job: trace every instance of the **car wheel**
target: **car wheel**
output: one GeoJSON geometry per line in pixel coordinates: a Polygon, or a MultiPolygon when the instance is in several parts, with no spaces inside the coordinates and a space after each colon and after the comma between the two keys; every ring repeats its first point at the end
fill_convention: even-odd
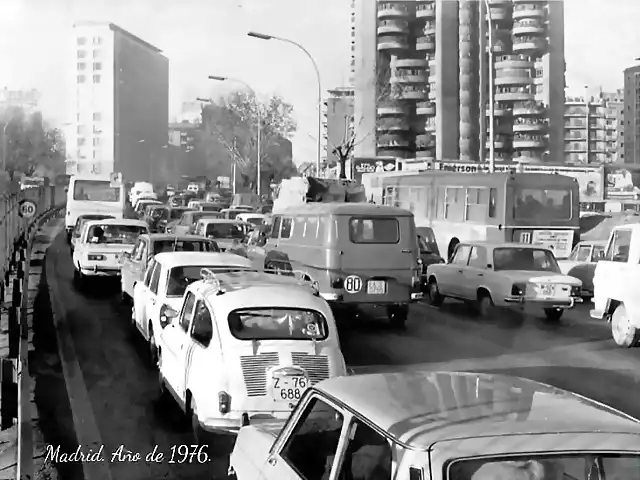
{"type": "Polygon", "coordinates": [[[620,304],[613,313],[611,320],[612,335],[615,342],[618,346],[629,348],[636,347],[640,342],[640,331],[631,323],[631,319],[626,310],[625,304],[620,304]]]}
{"type": "Polygon", "coordinates": [[[198,415],[197,406],[194,399],[190,396],[188,409],[187,411],[187,415],[190,422],[192,434],[195,441],[199,444],[202,439],[202,435],[203,431],[201,427],[199,422],[198,415]]]}
{"type": "Polygon", "coordinates": [[[161,404],[168,404],[170,398],[170,394],[167,388],[165,380],[159,368],[158,373],[158,402],[161,404]]]}
{"type": "Polygon", "coordinates": [[[148,344],[149,354],[149,362],[152,367],[157,367],[158,363],[158,350],[153,330],[153,327],[149,323],[149,340],[148,344]]]}
{"type": "Polygon", "coordinates": [[[444,301],[444,297],[440,294],[437,282],[435,279],[430,279],[428,286],[428,298],[430,305],[438,307],[442,305],[444,301]]]}
{"type": "Polygon", "coordinates": [[[392,327],[398,329],[402,329],[406,328],[406,322],[408,318],[409,310],[409,305],[395,305],[388,308],[387,314],[390,321],[392,327]]]}
{"type": "Polygon", "coordinates": [[[481,317],[486,318],[491,318],[495,313],[495,305],[489,293],[485,293],[480,295],[477,301],[477,310],[481,317]]]}
{"type": "Polygon", "coordinates": [[[556,322],[560,320],[564,312],[564,309],[556,308],[547,308],[543,310],[548,321],[556,322]]]}

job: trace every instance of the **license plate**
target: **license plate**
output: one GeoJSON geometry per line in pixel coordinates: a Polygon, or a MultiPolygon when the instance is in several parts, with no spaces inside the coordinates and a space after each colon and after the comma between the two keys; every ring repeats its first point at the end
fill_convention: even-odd
{"type": "Polygon", "coordinates": [[[385,294],[387,289],[386,281],[382,280],[369,280],[367,283],[367,294],[385,294]]]}
{"type": "Polygon", "coordinates": [[[272,394],[275,401],[293,402],[297,402],[305,391],[309,386],[309,380],[303,376],[283,376],[281,377],[274,378],[272,386],[272,394]]]}
{"type": "Polygon", "coordinates": [[[555,296],[556,290],[556,286],[552,284],[544,284],[542,285],[541,286],[541,294],[544,296],[548,297],[555,296]]]}

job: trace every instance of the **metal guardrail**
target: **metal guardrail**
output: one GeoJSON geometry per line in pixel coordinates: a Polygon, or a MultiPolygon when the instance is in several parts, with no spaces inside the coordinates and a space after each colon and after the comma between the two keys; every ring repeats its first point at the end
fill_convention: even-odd
{"type": "Polygon", "coordinates": [[[62,210],[61,201],[64,197],[60,194],[56,195],[56,188],[47,186],[36,189],[8,193],[0,197],[0,271],[0,301],[4,302],[8,286],[12,284],[12,296],[9,311],[9,354],[0,360],[0,429],[12,428],[16,419],[18,430],[17,477],[22,480],[32,479],[34,472],[34,446],[31,421],[30,378],[28,366],[28,334],[29,328],[27,311],[29,267],[33,244],[38,230],[62,210]],[[26,199],[36,205],[35,211],[27,209],[20,213],[21,206],[26,199]]]}

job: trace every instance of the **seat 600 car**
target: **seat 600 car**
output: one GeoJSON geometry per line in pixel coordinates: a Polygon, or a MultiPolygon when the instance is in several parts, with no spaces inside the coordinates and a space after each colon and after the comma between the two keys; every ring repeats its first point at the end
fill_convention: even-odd
{"type": "Polygon", "coordinates": [[[173,396],[191,419],[196,439],[203,430],[218,433],[220,438],[226,438],[247,421],[271,421],[288,417],[291,410],[308,387],[327,378],[346,374],[346,366],[340,348],[335,320],[328,303],[320,297],[315,286],[291,277],[255,272],[216,273],[205,268],[202,279],[187,287],[180,313],[168,311],[164,314],[170,321],[163,329],[158,341],[160,381],[162,388],[173,396]]]}
{"type": "Polygon", "coordinates": [[[494,313],[494,306],[542,307],[547,318],[551,320],[559,320],[565,309],[573,308],[576,303],[582,302],[582,282],[576,278],[563,274],[551,250],[541,246],[512,243],[465,242],[458,245],[449,263],[445,264],[431,264],[427,268],[429,302],[435,306],[440,306],[446,296],[475,303],[480,314],[487,317],[494,313]]]}
{"type": "Polygon", "coordinates": [[[529,380],[489,374],[445,372],[412,372],[350,376],[329,379],[309,389],[284,425],[248,425],[240,429],[230,461],[229,476],[238,480],[319,480],[323,479],[412,480],[574,480],[637,479],[640,460],[640,422],[618,411],[580,396],[529,380]]]}
{"type": "Polygon", "coordinates": [[[121,272],[120,256],[125,252],[130,251],[137,241],[139,235],[148,233],[147,223],[139,220],[121,219],[106,219],[90,221],[86,223],[79,238],[76,242],[73,254],[74,276],[74,281],[81,281],[84,277],[101,276],[119,276],[121,272]]]}

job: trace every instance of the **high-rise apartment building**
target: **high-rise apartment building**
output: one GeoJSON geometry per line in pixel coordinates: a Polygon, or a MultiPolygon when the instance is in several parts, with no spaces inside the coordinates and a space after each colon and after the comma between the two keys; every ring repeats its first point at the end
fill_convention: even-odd
{"type": "Polygon", "coordinates": [[[486,160],[489,149],[489,130],[488,107],[490,86],[494,93],[495,159],[503,160],[561,161],[564,157],[564,94],[565,80],[563,3],[559,0],[441,0],[387,1],[355,0],[355,120],[372,135],[358,145],[356,156],[384,155],[436,159],[486,160]],[[489,81],[489,32],[493,41],[493,86],[489,81]]]}
{"type": "Polygon", "coordinates": [[[106,177],[113,172],[122,172],[125,181],[153,181],[154,163],[165,154],[168,130],[168,60],[159,49],[112,23],[81,22],[74,26],[73,49],[77,60],[73,74],[73,82],[75,86],[73,108],[75,120],[73,129],[67,137],[68,163],[68,172],[72,174],[106,177]]]}
{"type": "Polygon", "coordinates": [[[354,107],[353,103],[354,89],[342,87],[327,91],[329,95],[324,102],[324,140],[327,148],[326,157],[327,165],[331,166],[336,164],[338,160],[337,156],[333,152],[334,148],[344,145],[352,138],[358,140],[354,136],[358,135],[353,120],[354,107]]]}
{"type": "Polygon", "coordinates": [[[565,159],[566,163],[583,164],[602,164],[623,161],[624,157],[624,148],[623,93],[620,89],[617,93],[602,93],[596,97],[567,98],[565,102],[565,159]]]}
{"type": "Polygon", "coordinates": [[[25,113],[27,115],[34,113],[38,110],[41,97],[41,93],[35,89],[27,90],[11,90],[6,87],[0,91],[0,111],[4,111],[13,108],[21,108],[25,113]]]}
{"type": "Polygon", "coordinates": [[[624,163],[635,164],[640,164],[640,65],[638,65],[624,69],[624,110],[623,114],[624,126],[624,163]]]}

